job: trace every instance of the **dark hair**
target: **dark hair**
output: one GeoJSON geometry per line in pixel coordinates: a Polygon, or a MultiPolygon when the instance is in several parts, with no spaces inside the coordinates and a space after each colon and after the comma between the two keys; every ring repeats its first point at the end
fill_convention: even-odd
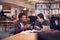
{"type": "Polygon", "coordinates": [[[38,16],[43,19],[44,19],[44,15],[41,13],[36,16],[38,16]]]}
{"type": "Polygon", "coordinates": [[[19,19],[22,18],[23,15],[26,15],[23,13],[19,13],[18,17],[19,19]]]}

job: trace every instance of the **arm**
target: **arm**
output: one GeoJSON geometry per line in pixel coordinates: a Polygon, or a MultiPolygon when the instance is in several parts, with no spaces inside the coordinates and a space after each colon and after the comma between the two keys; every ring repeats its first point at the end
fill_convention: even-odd
{"type": "Polygon", "coordinates": [[[51,31],[50,26],[44,25],[43,26],[42,30],[47,31],[45,32],[50,32],[51,31]]]}
{"type": "Polygon", "coordinates": [[[21,25],[20,27],[19,23],[15,23],[15,34],[20,32],[24,29],[21,29],[21,25]]]}
{"type": "Polygon", "coordinates": [[[50,23],[46,20],[44,21],[42,27],[43,25],[43,30],[46,31],[51,31],[50,28],[50,23]]]}
{"type": "Polygon", "coordinates": [[[43,30],[45,31],[49,31],[47,32],[51,31],[50,28],[50,24],[47,20],[43,22],[43,30]]]}
{"type": "Polygon", "coordinates": [[[24,27],[21,28],[21,27],[20,23],[15,23],[15,32],[20,32],[27,29],[28,27],[28,29],[32,29],[31,24],[25,24],[24,27]]]}
{"type": "Polygon", "coordinates": [[[36,29],[41,29],[40,26],[41,25],[37,22],[39,21],[36,21],[34,27],[36,29]]]}
{"type": "Polygon", "coordinates": [[[28,29],[32,29],[32,28],[31,24],[26,24],[23,29],[27,29],[28,27],[28,29]]]}
{"type": "Polygon", "coordinates": [[[35,29],[42,29],[38,26],[35,26],[35,29]]]}

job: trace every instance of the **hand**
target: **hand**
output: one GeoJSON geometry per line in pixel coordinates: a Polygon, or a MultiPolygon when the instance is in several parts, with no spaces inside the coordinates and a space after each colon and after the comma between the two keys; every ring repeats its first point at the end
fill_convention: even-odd
{"type": "Polygon", "coordinates": [[[26,29],[30,27],[31,25],[30,24],[26,24],[24,27],[24,29],[26,29]]]}
{"type": "Polygon", "coordinates": [[[32,24],[26,24],[26,26],[28,29],[31,25],[32,24]]]}
{"type": "Polygon", "coordinates": [[[40,27],[36,26],[36,29],[42,29],[40,27]]]}
{"type": "Polygon", "coordinates": [[[32,30],[33,26],[31,26],[28,28],[32,30]]]}

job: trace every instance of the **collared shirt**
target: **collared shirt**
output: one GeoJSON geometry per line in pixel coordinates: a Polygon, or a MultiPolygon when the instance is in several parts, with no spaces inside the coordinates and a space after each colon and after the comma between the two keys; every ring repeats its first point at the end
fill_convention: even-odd
{"type": "Polygon", "coordinates": [[[24,24],[22,23],[20,23],[22,29],[24,26],[24,24]]]}

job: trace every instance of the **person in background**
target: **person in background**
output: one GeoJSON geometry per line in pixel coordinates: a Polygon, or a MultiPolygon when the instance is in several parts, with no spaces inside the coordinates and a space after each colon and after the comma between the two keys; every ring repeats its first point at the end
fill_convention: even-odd
{"type": "Polygon", "coordinates": [[[30,15],[29,18],[30,23],[33,27],[34,30],[34,28],[35,22],[37,18],[36,16],[30,15]]]}
{"type": "Polygon", "coordinates": [[[55,18],[55,17],[56,16],[52,15],[51,14],[50,25],[51,30],[54,30],[55,26],[54,22],[55,18]]]}
{"type": "Polygon", "coordinates": [[[54,23],[55,23],[55,28],[54,29],[55,31],[53,32],[56,32],[60,30],[59,23],[59,22],[57,18],[54,23]]]}
{"type": "Polygon", "coordinates": [[[39,30],[42,29],[46,31],[50,30],[49,23],[48,21],[44,19],[44,15],[41,13],[37,15],[37,21],[35,23],[35,29],[39,30]]]}
{"type": "Polygon", "coordinates": [[[30,25],[27,21],[27,18],[25,14],[24,13],[20,13],[18,17],[20,19],[16,22],[15,23],[15,33],[14,34],[20,33],[21,32],[25,30],[32,29],[31,24],[30,25]]]}
{"type": "Polygon", "coordinates": [[[16,16],[14,14],[11,18],[11,20],[16,20],[16,16]]]}

